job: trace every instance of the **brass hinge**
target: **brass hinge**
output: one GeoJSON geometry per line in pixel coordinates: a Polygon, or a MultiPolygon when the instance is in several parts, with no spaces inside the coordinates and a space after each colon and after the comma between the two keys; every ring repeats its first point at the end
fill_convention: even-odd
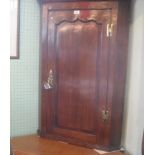
{"type": "Polygon", "coordinates": [[[110,116],[109,113],[109,110],[103,110],[102,113],[102,118],[105,123],[106,120],[107,122],[110,116]]]}
{"type": "Polygon", "coordinates": [[[111,37],[113,32],[113,24],[107,24],[107,37],[111,37]]]}

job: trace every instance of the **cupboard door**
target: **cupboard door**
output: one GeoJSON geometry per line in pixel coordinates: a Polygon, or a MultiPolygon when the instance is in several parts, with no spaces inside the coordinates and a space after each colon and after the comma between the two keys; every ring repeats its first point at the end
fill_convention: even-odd
{"type": "Polygon", "coordinates": [[[104,111],[107,107],[108,70],[110,45],[111,40],[107,31],[107,24],[111,25],[112,15],[111,7],[109,10],[109,3],[99,3],[81,2],[75,3],[53,3],[44,7],[44,18],[46,22],[43,33],[45,40],[43,53],[42,78],[42,130],[46,136],[55,138],[78,144],[99,146],[108,145],[108,139],[107,135],[108,129],[108,121],[103,119],[104,111]]]}

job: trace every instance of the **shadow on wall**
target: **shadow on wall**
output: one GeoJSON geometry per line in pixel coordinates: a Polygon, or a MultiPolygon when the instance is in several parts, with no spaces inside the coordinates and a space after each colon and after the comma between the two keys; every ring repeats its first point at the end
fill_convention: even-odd
{"type": "Polygon", "coordinates": [[[144,63],[143,59],[144,47],[143,48],[144,42],[144,32],[143,28],[144,22],[144,1],[142,0],[136,0],[132,1],[132,16],[130,25],[129,44],[129,54],[127,79],[126,90],[126,94],[125,103],[126,101],[124,112],[123,132],[122,139],[122,146],[124,146],[127,151],[127,154],[132,155],[141,155],[142,146],[142,142],[144,123],[144,90],[143,85],[144,81],[143,76],[144,71],[143,70],[143,63],[144,63]]]}

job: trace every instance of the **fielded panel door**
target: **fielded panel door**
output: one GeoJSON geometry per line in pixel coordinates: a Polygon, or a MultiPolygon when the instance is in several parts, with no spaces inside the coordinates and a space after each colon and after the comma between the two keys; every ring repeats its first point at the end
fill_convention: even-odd
{"type": "Polygon", "coordinates": [[[107,109],[108,80],[109,58],[110,49],[112,42],[110,31],[108,31],[108,27],[112,22],[114,27],[116,24],[116,3],[106,2],[99,3],[99,2],[68,2],[64,3],[52,3],[44,5],[43,9],[42,54],[42,116],[41,131],[43,136],[51,137],[78,144],[99,147],[108,145],[108,129],[109,125],[107,121],[104,120],[105,109],[107,109]]]}

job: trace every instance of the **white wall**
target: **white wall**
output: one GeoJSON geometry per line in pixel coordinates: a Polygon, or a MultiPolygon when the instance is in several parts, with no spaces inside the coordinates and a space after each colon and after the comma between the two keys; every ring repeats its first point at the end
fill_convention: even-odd
{"type": "Polygon", "coordinates": [[[129,153],[129,154],[134,155],[141,155],[141,147],[143,131],[144,121],[143,122],[144,113],[143,82],[143,49],[144,51],[143,43],[144,39],[143,28],[144,17],[143,13],[144,13],[143,7],[144,3],[143,0],[134,0],[132,3],[132,16],[130,26],[129,47],[128,71],[127,75],[126,96],[125,100],[126,104],[125,105],[124,120],[123,131],[122,144],[129,153]]]}
{"type": "Polygon", "coordinates": [[[40,6],[37,0],[20,0],[20,48],[19,52],[20,58],[18,59],[11,59],[10,66],[10,112],[11,136],[18,136],[32,134],[36,134],[38,127],[38,118],[39,96],[39,86],[38,82],[39,78],[39,45],[40,35],[39,37],[40,31],[40,6]]]}

